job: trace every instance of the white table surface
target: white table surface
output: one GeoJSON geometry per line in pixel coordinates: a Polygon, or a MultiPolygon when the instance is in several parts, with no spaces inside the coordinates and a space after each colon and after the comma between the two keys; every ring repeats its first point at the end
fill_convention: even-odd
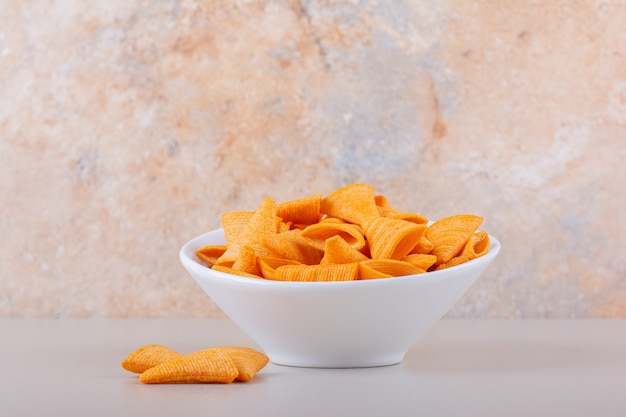
{"type": "Polygon", "coordinates": [[[249,382],[224,385],[142,385],[136,375],[122,369],[119,364],[131,351],[145,344],[159,343],[185,353],[217,345],[234,344],[259,347],[227,319],[20,319],[0,318],[0,416],[54,416],[58,417],[95,416],[370,416],[560,416],[626,416],[626,320],[459,320],[443,319],[414,344],[402,363],[386,367],[358,369],[306,369],[269,364],[249,382]]]}

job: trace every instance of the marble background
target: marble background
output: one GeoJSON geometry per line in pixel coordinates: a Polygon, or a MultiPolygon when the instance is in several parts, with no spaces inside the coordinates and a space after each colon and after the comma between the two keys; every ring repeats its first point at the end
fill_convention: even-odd
{"type": "Polygon", "coordinates": [[[0,315],[34,317],[222,316],[178,263],[178,248],[191,237],[219,226],[219,215],[228,210],[253,210],[266,195],[281,201],[328,191],[352,182],[370,182],[399,209],[418,212],[432,219],[467,211],[485,216],[483,227],[501,240],[504,248],[494,264],[450,313],[450,317],[522,318],[539,317],[626,317],[626,195],[623,184],[626,173],[626,1],[319,1],[21,1],[0,0],[0,315]]]}

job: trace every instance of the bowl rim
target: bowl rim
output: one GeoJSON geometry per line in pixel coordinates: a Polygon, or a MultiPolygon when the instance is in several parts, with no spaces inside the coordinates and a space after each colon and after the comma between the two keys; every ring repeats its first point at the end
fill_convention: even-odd
{"type": "Polygon", "coordinates": [[[416,276],[423,280],[444,279],[450,277],[451,272],[461,272],[465,269],[475,268],[478,264],[490,264],[501,250],[500,240],[489,233],[490,247],[488,252],[480,257],[452,267],[441,270],[428,272],[423,274],[416,274],[380,279],[323,282],[293,281],[281,281],[241,276],[211,269],[195,255],[195,251],[202,246],[197,243],[204,239],[210,234],[214,234],[218,232],[223,232],[223,228],[219,228],[198,235],[186,242],[179,251],[179,257],[183,266],[192,268],[201,273],[203,278],[206,278],[205,273],[237,283],[262,286],[272,286],[284,288],[314,287],[318,288],[329,287],[335,288],[340,287],[375,285],[390,282],[399,284],[408,280],[414,280],[416,276]],[[193,257],[187,254],[192,253],[193,257]]]}

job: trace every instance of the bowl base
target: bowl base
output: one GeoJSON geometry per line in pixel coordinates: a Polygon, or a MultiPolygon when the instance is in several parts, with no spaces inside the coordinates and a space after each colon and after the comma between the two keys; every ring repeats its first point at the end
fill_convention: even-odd
{"type": "Polygon", "coordinates": [[[381,367],[397,365],[403,360],[404,354],[397,354],[380,356],[373,358],[348,358],[341,360],[325,358],[303,357],[293,357],[289,355],[276,355],[268,354],[270,361],[274,364],[282,366],[305,368],[364,368],[381,367]]]}

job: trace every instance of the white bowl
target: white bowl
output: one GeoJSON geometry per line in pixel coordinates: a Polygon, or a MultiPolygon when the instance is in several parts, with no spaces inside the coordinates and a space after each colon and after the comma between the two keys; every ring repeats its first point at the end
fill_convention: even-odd
{"type": "Polygon", "coordinates": [[[442,317],[464,294],[495,258],[501,247],[497,239],[490,235],[491,246],[489,252],[481,257],[455,267],[418,275],[348,282],[282,282],[231,275],[208,268],[194,253],[199,248],[206,245],[225,244],[223,230],[219,229],[201,235],[187,242],[180,251],[180,260],[187,271],[224,313],[228,316],[262,348],[273,363],[293,366],[338,368],[384,366],[401,362],[408,350],[424,332],[442,317]]]}

